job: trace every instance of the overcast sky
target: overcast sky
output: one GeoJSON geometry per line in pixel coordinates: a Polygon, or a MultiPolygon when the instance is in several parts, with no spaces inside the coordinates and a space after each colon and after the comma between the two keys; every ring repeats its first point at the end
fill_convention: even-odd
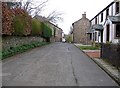
{"type": "Polygon", "coordinates": [[[64,20],[63,22],[59,22],[58,25],[59,27],[63,29],[64,33],[67,34],[69,32],[70,28],[70,27],[72,24],[73,23],[81,18],[83,13],[86,12],[87,18],[90,19],[91,19],[98,13],[103,9],[114,0],[48,0],[47,6],[46,7],[42,14],[44,15],[48,15],[51,11],[55,10],[59,11],[63,13],[63,16],[62,16],[64,20]]]}

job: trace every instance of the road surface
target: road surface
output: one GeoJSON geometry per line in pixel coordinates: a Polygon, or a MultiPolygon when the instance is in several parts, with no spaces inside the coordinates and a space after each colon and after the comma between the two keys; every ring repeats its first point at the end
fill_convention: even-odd
{"type": "Polygon", "coordinates": [[[11,57],[4,61],[3,62],[2,66],[3,74],[3,86],[117,86],[117,85],[112,78],[111,78],[86,55],[80,50],[78,48],[71,44],[63,43],[55,43],[42,47],[37,48],[15,56],[11,57]]]}

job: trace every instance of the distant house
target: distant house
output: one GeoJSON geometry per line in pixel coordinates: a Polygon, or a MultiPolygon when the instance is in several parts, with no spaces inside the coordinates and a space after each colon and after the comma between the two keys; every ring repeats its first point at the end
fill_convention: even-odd
{"type": "Polygon", "coordinates": [[[61,42],[62,40],[62,36],[63,30],[56,25],[50,22],[47,18],[40,16],[36,15],[34,18],[38,19],[39,21],[47,24],[52,30],[52,36],[50,40],[52,41],[50,42],[61,42]]]}
{"type": "Polygon", "coordinates": [[[90,26],[90,22],[88,18],[86,18],[86,13],[84,13],[83,15],[82,13],[82,18],[72,24],[73,28],[73,42],[75,43],[79,43],[86,44],[90,43],[90,39],[89,38],[91,37],[87,37],[90,35],[87,35],[87,31],[88,31],[90,26]]]}
{"type": "Polygon", "coordinates": [[[57,27],[56,29],[55,36],[55,41],[58,42],[62,42],[62,36],[63,38],[62,33],[63,35],[63,30],[61,28],[57,27]]]}
{"type": "Polygon", "coordinates": [[[94,17],[90,20],[91,24],[91,28],[90,26],[91,31],[88,33],[91,33],[93,43],[94,42],[99,43],[103,42],[104,43],[110,42],[114,43],[118,43],[120,38],[120,1],[118,0],[116,0],[112,2],[106,7],[101,11],[94,17]]]}

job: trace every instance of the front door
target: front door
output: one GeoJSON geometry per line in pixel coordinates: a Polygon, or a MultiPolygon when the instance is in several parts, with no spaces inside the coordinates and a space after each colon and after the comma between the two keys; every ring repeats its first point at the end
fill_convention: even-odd
{"type": "Polygon", "coordinates": [[[108,23],[106,31],[106,41],[109,42],[110,34],[110,25],[108,23]]]}

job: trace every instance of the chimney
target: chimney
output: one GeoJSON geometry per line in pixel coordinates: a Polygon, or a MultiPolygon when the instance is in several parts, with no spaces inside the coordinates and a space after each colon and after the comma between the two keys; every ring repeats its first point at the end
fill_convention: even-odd
{"type": "Polygon", "coordinates": [[[86,18],[86,13],[85,11],[83,15],[82,13],[82,18],[86,18]]]}

